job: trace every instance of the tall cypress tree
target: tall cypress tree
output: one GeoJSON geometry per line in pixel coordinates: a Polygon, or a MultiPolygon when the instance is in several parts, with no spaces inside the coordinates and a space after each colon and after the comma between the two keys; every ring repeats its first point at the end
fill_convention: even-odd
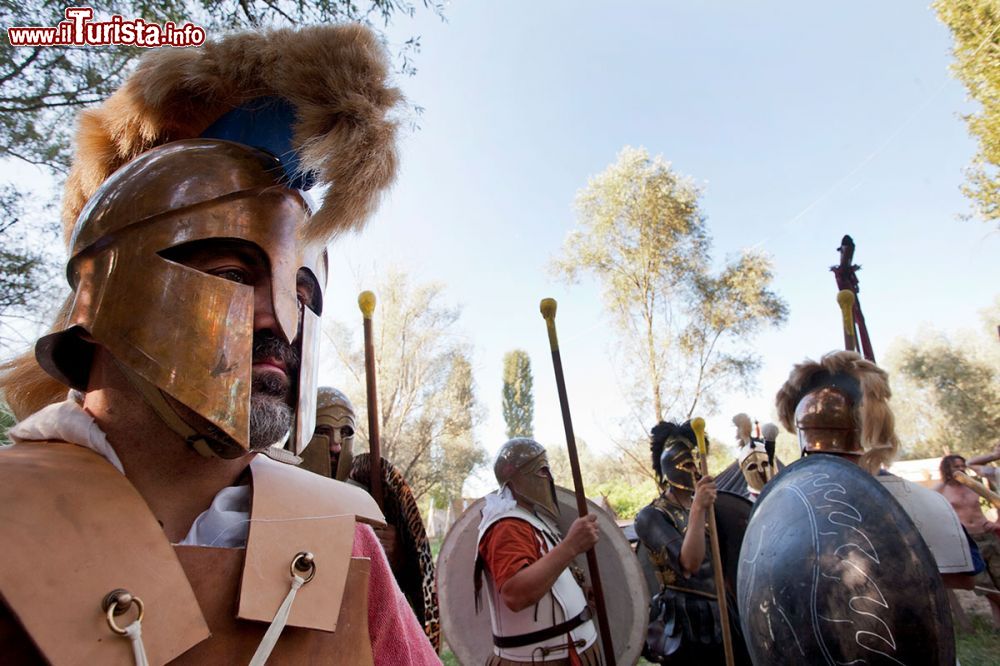
{"type": "Polygon", "coordinates": [[[502,404],[503,416],[507,426],[506,434],[508,438],[521,437],[531,437],[533,433],[533,413],[534,409],[531,368],[528,353],[522,350],[514,350],[504,355],[503,374],[502,404]]]}

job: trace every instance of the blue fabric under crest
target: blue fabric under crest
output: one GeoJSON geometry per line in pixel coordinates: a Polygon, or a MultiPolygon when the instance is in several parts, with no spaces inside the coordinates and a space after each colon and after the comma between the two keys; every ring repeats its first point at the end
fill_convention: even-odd
{"type": "Polygon", "coordinates": [[[250,101],[223,115],[201,134],[201,138],[228,140],[250,146],[270,153],[278,158],[288,186],[300,190],[308,190],[313,186],[315,178],[311,173],[299,174],[299,157],[292,145],[292,126],[296,117],[295,108],[291,103],[281,97],[261,97],[250,101]]]}

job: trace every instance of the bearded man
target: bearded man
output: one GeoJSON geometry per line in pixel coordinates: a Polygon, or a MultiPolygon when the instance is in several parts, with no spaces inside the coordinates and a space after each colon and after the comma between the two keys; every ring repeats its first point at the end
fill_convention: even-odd
{"type": "Polygon", "coordinates": [[[582,572],[576,571],[573,559],[595,546],[600,537],[595,514],[575,519],[564,538],[557,526],[559,512],[554,485],[544,447],[530,438],[514,438],[499,449],[494,465],[494,473],[500,488],[487,497],[480,524],[475,573],[476,604],[478,611],[483,575],[485,579],[493,631],[494,653],[486,662],[487,666],[515,666],[539,663],[565,665],[601,664],[595,623],[582,586],[582,572]]]}
{"type": "MultiPolygon", "coordinates": [[[[386,524],[374,530],[385,552],[395,578],[435,649],[440,650],[440,629],[434,560],[419,509],[411,489],[397,468],[384,458],[382,464],[384,497],[383,502],[386,524]]],[[[302,455],[302,468],[343,481],[370,492],[370,454],[354,455],[356,416],[354,406],[344,393],[333,387],[320,387],[318,393],[315,431],[312,439],[302,455]]]]}
{"type": "MultiPolygon", "coordinates": [[[[401,595],[370,525],[382,524],[382,514],[365,493],[270,459],[298,460],[281,446],[300,452],[313,433],[317,336],[327,269],[325,245],[336,232],[361,225],[395,170],[394,124],[387,118],[401,96],[386,85],[387,64],[375,36],[357,25],[231,36],[202,49],[152,51],[116,95],[81,119],[76,162],[67,181],[63,219],[72,226],[67,274],[73,293],[60,322],[34,346],[39,367],[71,390],[69,399],[41,408],[10,431],[15,445],[0,453],[0,540],[7,550],[0,578],[0,663],[104,663],[308,663],[320,659],[363,664],[440,663],[401,595]],[[328,186],[323,205],[314,214],[304,192],[314,179],[328,186]]],[[[14,405],[36,404],[41,381],[22,363],[19,384],[8,374],[3,390],[14,405]]]]}

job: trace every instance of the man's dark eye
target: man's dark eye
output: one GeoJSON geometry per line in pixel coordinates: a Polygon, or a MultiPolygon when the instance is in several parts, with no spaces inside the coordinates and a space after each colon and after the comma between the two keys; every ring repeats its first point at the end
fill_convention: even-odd
{"type": "Polygon", "coordinates": [[[213,272],[212,275],[241,284],[249,284],[249,279],[245,271],[243,271],[236,269],[229,269],[218,272],[213,272]]]}

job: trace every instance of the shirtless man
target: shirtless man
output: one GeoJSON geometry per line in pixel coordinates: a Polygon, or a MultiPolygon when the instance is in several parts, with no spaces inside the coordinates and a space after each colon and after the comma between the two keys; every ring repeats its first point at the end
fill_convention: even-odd
{"type": "MultiPolygon", "coordinates": [[[[966,460],[961,455],[947,455],[941,459],[940,468],[942,482],[936,489],[949,500],[959,519],[978,546],[982,557],[986,565],[986,571],[978,574],[976,579],[977,585],[1000,589],[1000,525],[988,519],[981,509],[980,496],[954,479],[955,471],[965,472],[967,468],[966,460]]],[[[995,626],[1000,629],[1000,594],[984,594],[990,603],[995,626]]]]}

